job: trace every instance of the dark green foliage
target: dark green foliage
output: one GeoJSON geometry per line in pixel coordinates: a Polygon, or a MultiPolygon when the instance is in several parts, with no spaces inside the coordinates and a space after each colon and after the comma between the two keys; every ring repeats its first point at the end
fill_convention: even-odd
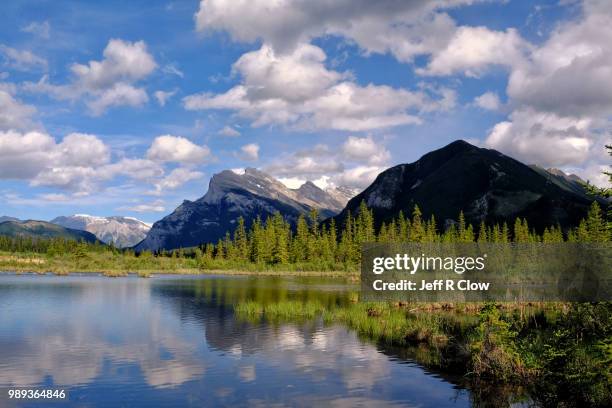
{"type": "Polygon", "coordinates": [[[538,234],[530,227],[525,219],[516,219],[511,233],[506,223],[490,225],[481,222],[477,233],[472,225],[466,222],[463,212],[458,213],[458,222],[439,232],[434,215],[428,220],[423,220],[421,210],[416,204],[412,210],[412,218],[405,217],[403,210],[394,218],[375,229],[376,221],[370,208],[362,201],[355,217],[349,212],[344,220],[344,224],[339,231],[333,218],[331,222],[320,224],[317,210],[312,210],[308,217],[300,216],[294,231],[278,212],[263,222],[256,218],[248,232],[244,229],[244,222],[241,218],[231,240],[229,234],[212,249],[210,244],[200,248],[215,254],[211,259],[221,259],[238,263],[247,260],[257,265],[309,265],[309,269],[336,270],[355,269],[360,261],[361,244],[369,242],[489,242],[500,243],[517,242],[521,243],[540,242],[551,243],[568,241],[591,242],[610,242],[610,234],[600,208],[596,201],[592,204],[587,218],[574,230],[569,230],[565,237],[559,226],[546,227],[542,234],[538,234]]]}

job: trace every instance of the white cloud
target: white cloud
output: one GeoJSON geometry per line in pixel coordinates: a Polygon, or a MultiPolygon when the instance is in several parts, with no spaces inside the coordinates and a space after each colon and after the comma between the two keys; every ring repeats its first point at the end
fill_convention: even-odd
{"type": "Polygon", "coordinates": [[[71,199],[71,197],[65,194],[59,193],[49,193],[45,194],[41,194],[38,196],[41,200],[51,202],[69,202],[71,199]]]}
{"type": "Polygon", "coordinates": [[[124,106],[141,106],[149,100],[146,90],[135,86],[135,83],[149,76],[157,65],[152,55],[148,53],[146,45],[143,41],[130,42],[119,39],[111,39],[104,50],[102,60],[92,60],[85,64],[73,63],[70,68],[74,78],[70,83],[63,85],[57,85],[49,83],[48,77],[44,76],[37,83],[27,82],[23,85],[24,90],[31,92],[45,93],[56,99],[64,100],[69,99],[74,100],[84,97],[87,105],[93,115],[102,115],[109,107],[124,106]]]}
{"type": "Polygon", "coordinates": [[[261,0],[253,1],[239,0],[202,0],[195,18],[197,31],[227,31],[234,40],[248,42],[259,40],[269,43],[278,51],[289,52],[297,45],[325,35],[339,35],[355,43],[367,52],[384,53],[388,52],[405,61],[432,48],[440,47],[453,30],[454,24],[448,16],[439,12],[459,5],[472,3],[472,0],[428,0],[402,1],[386,0],[375,2],[364,0],[339,0],[331,2],[280,1],[272,2],[261,0]]]}
{"type": "Polygon", "coordinates": [[[23,71],[38,70],[47,70],[47,62],[45,59],[38,56],[27,50],[19,50],[7,46],[3,44],[0,44],[0,56],[2,56],[6,65],[12,68],[23,71]]]}
{"type": "Polygon", "coordinates": [[[157,212],[165,212],[164,202],[161,200],[156,200],[150,203],[140,204],[132,206],[123,206],[116,209],[122,211],[131,211],[140,213],[157,212]]]}
{"type": "Polygon", "coordinates": [[[382,143],[378,143],[371,137],[360,137],[349,136],[340,147],[335,149],[323,144],[316,145],[312,148],[298,151],[290,155],[283,155],[264,168],[264,170],[282,180],[287,186],[300,185],[307,180],[315,182],[318,186],[337,185],[343,185],[355,188],[362,188],[368,185],[376,175],[386,168],[391,158],[389,152],[382,143]]]}
{"type": "Polygon", "coordinates": [[[57,161],[66,166],[98,166],[110,162],[110,150],[102,141],[95,136],[90,134],[72,133],[64,137],[61,143],[57,145],[57,153],[60,157],[57,161]]]}
{"type": "Polygon", "coordinates": [[[328,70],[324,65],[325,55],[321,49],[311,45],[301,44],[288,54],[278,55],[265,43],[260,49],[243,55],[234,65],[234,70],[243,78],[242,83],[221,94],[202,93],[188,96],[183,99],[185,108],[189,110],[223,109],[237,111],[240,116],[251,119],[253,127],[278,124],[303,130],[331,129],[355,131],[362,131],[408,124],[420,124],[419,113],[447,109],[454,105],[454,92],[448,89],[411,91],[384,86],[371,85],[361,86],[348,80],[348,75],[328,70]]]}
{"type": "Polygon", "coordinates": [[[160,164],[154,161],[146,159],[123,158],[117,162],[109,164],[100,169],[100,173],[103,177],[108,179],[118,175],[123,175],[141,181],[148,181],[156,179],[164,175],[164,169],[160,164]]]}
{"type": "Polygon", "coordinates": [[[347,170],[330,178],[333,184],[341,186],[346,186],[363,189],[370,185],[379,174],[386,169],[386,167],[376,166],[358,166],[347,170]]]}
{"type": "Polygon", "coordinates": [[[241,135],[241,133],[239,131],[232,127],[228,126],[224,126],[218,133],[219,133],[219,135],[230,137],[237,137],[241,135]]]}
{"type": "Polygon", "coordinates": [[[592,1],[587,0],[582,5],[582,15],[575,19],[561,23],[552,32],[547,40],[539,46],[533,48],[528,58],[513,64],[507,88],[509,103],[514,109],[507,120],[497,124],[488,135],[486,144],[514,155],[520,159],[542,165],[576,169],[579,175],[601,180],[594,176],[596,168],[600,168],[610,159],[601,154],[604,144],[609,143],[610,137],[612,102],[612,47],[609,39],[612,38],[612,8],[610,2],[592,1]]]}
{"type": "Polygon", "coordinates": [[[151,146],[147,152],[147,157],[152,160],[163,162],[175,162],[187,164],[198,164],[203,163],[211,158],[210,149],[206,146],[198,146],[184,137],[168,135],[165,135],[156,137],[151,146]]]}
{"type": "Polygon", "coordinates": [[[176,168],[170,172],[170,173],[155,184],[156,191],[154,193],[159,195],[162,191],[170,189],[170,190],[175,189],[181,186],[190,181],[202,178],[204,175],[204,173],[184,168],[176,168]]]}
{"type": "Polygon", "coordinates": [[[581,169],[576,169],[575,171],[581,174],[582,178],[592,184],[601,187],[608,188],[612,188],[609,180],[609,176],[603,173],[606,172],[610,173],[611,169],[609,165],[601,164],[591,164],[581,169]]]}
{"type": "Polygon", "coordinates": [[[588,158],[592,142],[589,137],[590,120],[568,117],[562,117],[552,113],[544,113],[531,110],[517,110],[511,114],[509,120],[496,124],[486,139],[485,144],[490,147],[500,150],[528,163],[532,163],[547,167],[552,166],[564,166],[581,163],[588,158]]]}
{"type": "Polygon", "coordinates": [[[33,186],[47,186],[78,191],[80,192],[87,193],[97,189],[99,184],[97,170],[92,167],[78,166],[68,167],[63,166],[59,167],[54,167],[46,169],[38,174],[30,183],[33,186]]]}
{"type": "Polygon", "coordinates": [[[159,105],[163,107],[166,103],[168,99],[169,99],[177,93],[177,90],[167,91],[166,91],[159,90],[154,93],[155,98],[156,98],[159,105]]]}
{"type": "Polygon", "coordinates": [[[477,77],[487,68],[492,65],[498,65],[511,66],[519,64],[525,59],[525,53],[530,46],[523,40],[515,29],[509,29],[504,32],[492,31],[485,27],[469,27],[465,26],[458,28],[445,48],[433,51],[432,56],[426,68],[419,69],[415,71],[422,75],[450,75],[456,73],[463,73],[468,76],[477,77]]]}
{"type": "Polygon", "coordinates": [[[24,104],[13,97],[11,86],[3,87],[1,82],[0,85],[0,130],[7,129],[25,129],[32,128],[33,125],[31,117],[36,113],[36,109],[33,106],[24,104]]]}
{"type": "Polygon", "coordinates": [[[258,144],[252,143],[251,144],[247,144],[241,147],[240,151],[241,151],[240,157],[244,160],[249,161],[257,161],[259,158],[259,152],[260,148],[258,144]]]}
{"type": "Polygon", "coordinates": [[[499,109],[501,104],[499,97],[497,93],[491,92],[486,92],[479,96],[474,99],[474,105],[486,110],[494,111],[499,109]]]}
{"type": "Polygon", "coordinates": [[[162,72],[163,72],[167,74],[174,75],[179,77],[182,78],[184,77],[184,73],[178,68],[176,64],[168,64],[164,66],[163,65],[162,72]]]}
{"type": "Polygon", "coordinates": [[[383,146],[375,141],[370,137],[365,137],[361,138],[350,135],[341,148],[343,153],[349,160],[366,162],[373,165],[388,162],[391,157],[390,152],[383,146]]]}
{"type": "Polygon", "coordinates": [[[159,164],[150,160],[125,158],[111,164],[110,148],[94,135],[75,133],[68,134],[59,143],[48,133],[33,131],[23,133],[13,130],[4,132],[0,131],[0,179],[16,179],[29,180],[31,185],[54,187],[85,194],[101,189],[103,183],[113,179],[119,175],[142,181],[151,182],[164,175],[164,168],[159,164]]]}
{"type": "Polygon", "coordinates": [[[584,15],[582,19],[561,24],[544,44],[533,52],[529,61],[519,66],[512,72],[509,80],[507,92],[514,101],[531,107],[538,110],[555,112],[564,115],[607,115],[612,109],[612,48],[610,40],[612,36],[612,10],[597,6],[597,2],[587,1],[584,5],[584,15]]]}
{"type": "Polygon", "coordinates": [[[87,104],[93,115],[98,116],[104,113],[109,107],[118,106],[132,106],[134,107],[141,106],[149,100],[145,90],[125,83],[115,83],[112,87],[100,92],[96,98],[87,102],[87,104]]]}
{"type": "Polygon", "coordinates": [[[325,90],[345,76],[337,72],[326,69],[324,63],[326,56],[321,48],[307,44],[302,44],[289,55],[277,55],[270,46],[264,45],[257,51],[247,53],[241,56],[233,66],[233,71],[238,73],[242,76],[248,99],[252,101],[260,100],[281,99],[288,102],[302,102],[316,97],[322,94],[325,90]]]}
{"type": "Polygon", "coordinates": [[[27,32],[42,38],[45,39],[50,39],[50,31],[51,27],[48,21],[44,21],[42,22],[32,22],[26,26],[22,27],[21,30],[23,32],[27,32]]]}
{"type": "Polygon", "coordinates": [[[46,133],[33,131],[25,133],[10,130],[5,132],[0,132],[0,179],[28,179],[33,177],[52,164],[53,159],[57,146],[54,139],[46,133]]]}
{"type": "Polygon", "coordinates": [[[111,39],[102,53],[104,57],[101,61],[92,60],[87,64],[73,64],[70,69],[75,74],[79,81],[87,89],[104,89],[113,85],[117,82],[125,81],[130,82],[140,80],[146,77],[157,67],[153,57],[148,53],[146,45],[143,41],[133,42],[133,43],[119,39],[111,39]]]}

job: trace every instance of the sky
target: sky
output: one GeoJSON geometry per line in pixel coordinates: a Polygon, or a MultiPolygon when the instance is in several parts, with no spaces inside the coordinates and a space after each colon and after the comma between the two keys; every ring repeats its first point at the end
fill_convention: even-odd
{"type": "Polygon", "coordinates": [[[0,215],[46,220],[75,213],[134,216],[150,223],[173,211],[183,200],[194,200],[205,194],[211,176],[225,169],[256,167],[274,175],[293,188],[310,179],[322,187],[348,186],[363,190],[384,168],[414,161],[424,154],[458,139],[502,152],[529,164],[559,168],[601,185],[607,181],[600,173],[610,164],[603,145],[612,143],[612,2],[604,0],[527,2],[482,0],[333,0],[245,0],[72,2],[57,0],[1,2],[0,36],[0,215]]]}

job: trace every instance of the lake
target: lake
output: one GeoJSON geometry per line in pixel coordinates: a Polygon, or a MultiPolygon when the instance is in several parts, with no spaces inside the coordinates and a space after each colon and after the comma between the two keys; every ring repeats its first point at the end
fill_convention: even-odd
{"type": "Polygon", "coordinates": [[[500,398],[495,390],[467,390],[459,379],[429,371],[410,360],[410,353],[378,346],[339,325],[325,325],[320,320],[299,323],[251,322],[238,319],[234,314],[232,305],[245,300],[255,300],[262,303],[284,300],[317,300],[326,305],[347,303],[358,288],[339,280],[304,278],[194,276],[166,276],[144,279],[135,277],[111,278],[89,275],[64,277],[3,274],[0,278],[0,391],[0,406],[66,406],[66,403],[9,401],[6,394],[10,387],[65,389],[71,406],[95,407],[266,406],[352,406],[467,407],[477,401],[500,398]]]}

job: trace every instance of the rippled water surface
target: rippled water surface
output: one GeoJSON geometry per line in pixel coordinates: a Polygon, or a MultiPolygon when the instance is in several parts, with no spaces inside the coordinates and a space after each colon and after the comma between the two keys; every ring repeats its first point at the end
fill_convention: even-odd
{"type": "MultiPolygon", "coordinates": [[[[325,304],[341,304],[349,301],[350,287],[340,281],[241,277],[158,277],[150,279],[83,276],[60,277],[2,275],[0,279],[0,388],[4,394],[9,387],[66,389],[72,406],[95,407],[122,406],[271,406],[393,406],[470,407],[470,393],[442,377],[373,344],[360,338],[342,326],[310,322],[297,324],[251,323],[235,319],[232,304],[242,300],[253,299],[263,303],[286,299],[316,299],[325,304]]],[[[0,405],[16,406],[2,395],[0,405]]],[[[20,406],[37,406],[31,401],[20,406]]],[[[42,406],[56,405],[45,401],[42,406]]]]}

